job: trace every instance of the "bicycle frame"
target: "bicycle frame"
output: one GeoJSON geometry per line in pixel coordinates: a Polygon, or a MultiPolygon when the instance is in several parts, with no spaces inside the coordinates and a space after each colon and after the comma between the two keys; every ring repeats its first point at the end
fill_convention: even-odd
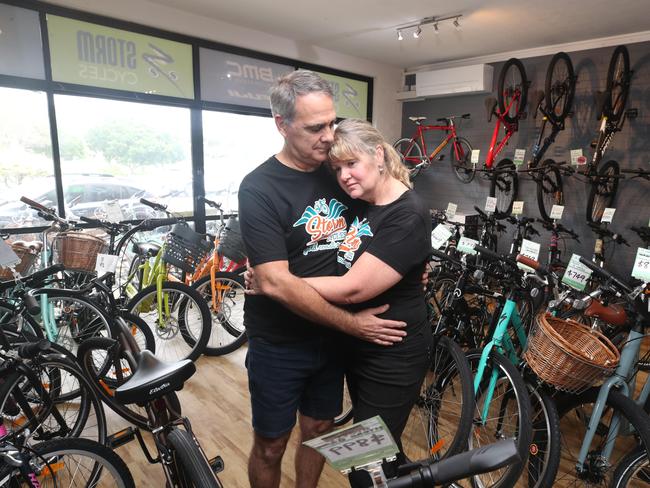
{"type": "MultiPolygon", "coordinates": [[[[450,141],[454,140],[454,150],[457,159],[461,159],[463,155],[458,152],[463,150],[456,141],[458,137],[457,135],[456,126],[452,118],[449,125],[425,125],[417,124],[416,133],[411,138],[414,144],[419,142],[425,156],[428,160],[432,160],[434,158],[447,146],[450,141]],[[429,155],[424,136],[425,131],[445,131],[447,134],[435,149],[429,155]]],[[[418,161],[417,158],[406,157],[406,160],[415,166],[422,164],[422,161],[418,161]]],[[[411,147],[410,145],[405,153],[410,152],[411,147]]]]}
{"type": "MultiPolygon", "coordinates": [[[[512,135],[518,131],[518,122],[510,123],[505,120],[501,114],[497,112],[496,114],[498,119],[495,125],[492,136],[485,163],[487,169],[491,169],[497,156],[503,149],[508,142],[512,135]],[[502,124],[505,131],[505,133],[501,141],[498,141],[498,135],[502,124]]],[[[506,113],[519,97],[518,93],[511,102],[506,111],[506,113]]]]}

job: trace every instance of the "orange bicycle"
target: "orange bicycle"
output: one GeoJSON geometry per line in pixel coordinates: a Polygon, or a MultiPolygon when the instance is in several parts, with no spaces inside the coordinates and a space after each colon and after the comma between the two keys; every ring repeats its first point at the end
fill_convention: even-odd
{"type": "Polygon", "coordinates": [[[211,311],[212,325],[210,337],[204,351],[205,355],[216,356],[226,354],[235,350],[245,343],[247,339],[243,321],[244,287],[243,273],[246,268],[246,256],[243,250],[238,219],[232,218],[224,223],[223,212],[220,204],[204,197],[199,197],[205,204],[217,210],[220,216],[220,224],[214,240],[214,247],[212,252],[198,264],[193,274],[187,275],[185,280],[204,297],[211,311]]]}

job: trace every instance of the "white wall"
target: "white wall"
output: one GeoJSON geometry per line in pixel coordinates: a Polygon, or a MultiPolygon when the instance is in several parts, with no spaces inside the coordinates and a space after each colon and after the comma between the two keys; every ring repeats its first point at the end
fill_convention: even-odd
{"type": "Polygon", "coordinates": [[[373,122],[383,133],[388,141],[396,140],[401,134],[401,102],[395,101],[395,95],[402,82],[400,68],[363,59],[320,48],[316,46],[219,21],[209,18],[183,12],[182,9],[169,8],[143,0],[49,0],[50,3],[120,19],[192,36],[290,58],[368,76],[374,78],[373,122]]]}

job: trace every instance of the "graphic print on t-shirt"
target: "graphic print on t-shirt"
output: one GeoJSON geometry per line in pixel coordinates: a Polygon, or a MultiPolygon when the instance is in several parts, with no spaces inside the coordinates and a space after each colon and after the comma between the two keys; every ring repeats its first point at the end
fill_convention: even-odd
{"type": "Polygon", "coordinates": [[[349,269],[353,263],[355,252],[361,247],[361,238],[364,236],[372,237],[373,235],[370,225],[366,218],[363,218],[360,222],[356,216],[348,231],[343,242],[339,248],[339,254],[337,257],[337,261],[349,269]]]}
{"type": "Polygon", "coordinates": [[[337,248],[344,237],[347,225],[345,219],[342,214],[348,207],[334,198],[328,204],[326,199],[323,198],[315,201],[313,206],[307,206],[302,215],[292,226],[297,227],[304,225],[306,232],[310,235],[310,240],[303,251],[304,255],[317,251],[337,248]],[[321,243],[324,239],[326,243],[321,243]]]}

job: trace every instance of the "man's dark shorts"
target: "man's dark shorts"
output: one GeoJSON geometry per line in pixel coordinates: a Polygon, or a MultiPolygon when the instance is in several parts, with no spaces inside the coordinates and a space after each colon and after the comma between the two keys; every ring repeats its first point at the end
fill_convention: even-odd
{"type": "Polygon", "coordinates": [[[269,438],[278,438],[291,431],[295,424],[297,411],[306,416],[319,420],[329,420],[340,414],[342,409],[343,368],[339,350],[333,338],[317,338],[307,341],[288,344],[273,344],[262,338],[252,337],[249,342],[246,360],[251,398],[253,428],[258,435],[269,438]]]}

